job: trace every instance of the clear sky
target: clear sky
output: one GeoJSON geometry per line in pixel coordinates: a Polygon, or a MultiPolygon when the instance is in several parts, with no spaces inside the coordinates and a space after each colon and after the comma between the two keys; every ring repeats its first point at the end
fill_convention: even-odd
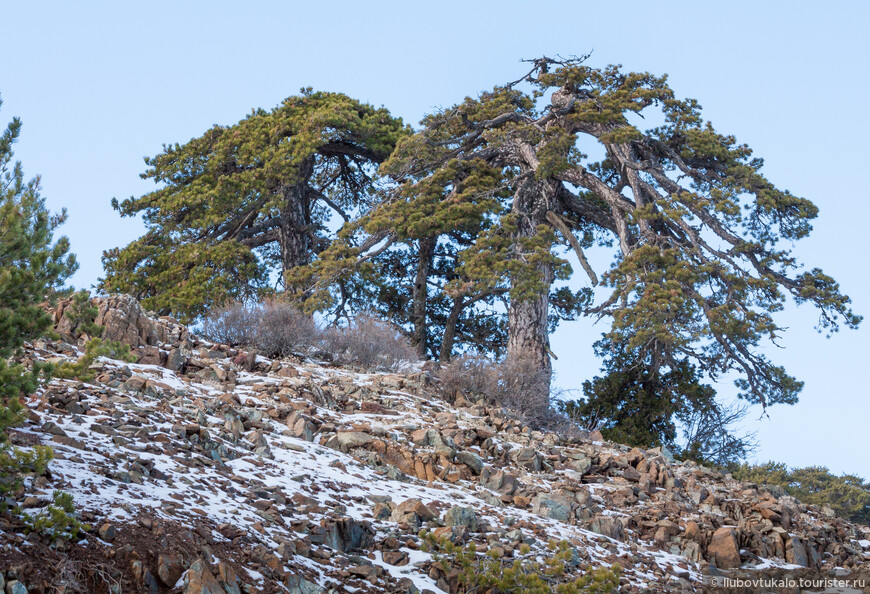
{"type": "MultiPolygon", "coordinates": [[[[0,0],[0,88],[3,126],[15,114],[23,119],[22,139],[15,150],[28,176],[40,174],[50,208],[68,207],[70,218],[64,229],[82,263],[73,283],[87,288],[101,275],[100,252],[129,242],[143,231],[139,222],[117,217],[109,202],[153,189],[137,176],[145,169],[141,157],[158,153],[163,143],[185,142],[216,123],[233,124],[255,107],[270,108],[305,86],[342,92],[392,111],[414,125],[425,113],[524,74],[519,58],[593,53],[590,64],[620,63],[629,69],[668,74],[677,94],[697,98],[719,131],[732,133],[766,159],[765,174],[777,184],[816,202],[821,211],[813,236],[799,244],[796,251],[809,266],[821,265],[852,296],[857,313],[870,314],[870,274],[866,253],[870,203],[867,186],[868,73],[870,3],[801,1],[569,2],[327,2],[15,2],[0,0]]],[[[843,331],[828,340],[811,330],[817,316],[809,308],[790,309],[779,320],[791,328],[772,357],[807,383],[797,406],[772,408],[765,420],[757,410],[746,427],[759,433],[758,461],[773,459],[794,466],[817,465],[870,478],[870,370],[867,323],[858,332],[843,331]]],[[[581,322],[564,325],[553,338],[558,385],[573,389],[599,369],[590,345],[603,329],[581,322]]]]}

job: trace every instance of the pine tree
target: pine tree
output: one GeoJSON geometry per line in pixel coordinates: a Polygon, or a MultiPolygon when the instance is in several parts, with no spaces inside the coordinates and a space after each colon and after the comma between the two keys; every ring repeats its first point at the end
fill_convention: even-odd
{"type": "Polygon", "coordinates": [[[30,371],[10,361],[21,349],[25,342],[46,334],[51,324],[51,318],[39,304],[54,297],[77,268],[74,256],[68,254],[69,242],[64,236],[53,242],[54,230],[67,219],[65,211],[58,215],[50,215],[39,192],[39,177],[26,181],[20,161],[13,163],[13,145],[19,137],[22,122],[15,117],[0,137],[0,400],[0,493],[16,489],[20,473],[42,469],[49,458],[49,450],[42,447],[26,453],[9,447],[6,441],[6,430],[22,421],[24,412],[19,397],[36,390],[39,375],[47,369],[37,363],[30,371]]]}
{"type": "MultiPolygon", "coordinates": [[[[498,354],[503,349],[505,334],[504,315],[494,306],[505,290],[473,282],[459,273],[461,251],[472,245],[487,224],[487,216],[499,208],[499,201],[492,196],[478,200],[476,193],[478,184],[490,185],[499,171],[482,163],[457,164],[451,172],[458,182],[446,188],[432,180],[382,186],[380,201],[372,210],[344,229],[336,241],[309,266],[295,269],[289,276],[300,289],[297,293],[307,297],[302,303],[306,309],[328,311],[337,316],[364,309],[373,310],[406,329],[421,357],[448,361],[457,347],[498,354]]],[[[387,179],[394,174],[395,163],[390,159],[381,166],[381,175],[387,179]]]]}
{"type": "Polygon", "coordinates": [[[127,292],[142,300],[143,305],[163,313],[173,313],[189,322],[216,304],[265,296],[273,283],[283,284],[286,271],[309,262],[328,245],[327,224],[334,215],[348,222],[371,206],[372,174],[378,163],[386,159],[405,130],[400,120],[386,112],[337,93],[314,92],[305,88],[300,95],[288,98],[272,111],[257,110],[234,126],[214,126],[202,136],[183,145],[165,146],[162,154],[145,160],[149,170],[141,176],[162,185],[159,189],[140,197],[112,203],[122,216],[142,215],[149,231],[126,247],[107,251],[103,259],[106,276],[101,282],[102,290],[127,292]]]}
{"type": "MultiPolygon", "coordinates": [[[[388,164],[396,184],[409,188],[394,211],[405,209],[404,220],[419,220],[420,227],[454,216],[453,224],[478,224],[479,234],[462,252],[457,273],[473,291],[506,290],[509,295],[507,357],[516,366],[549,378],[551,368],[549,339],[555,295],[563,315],[590,314],[612,318],[614,335],[626,337],[626,348],[656,372],[678,369],[684,360],[700,367],[714,380],[731,371],[738,371],[740,396],[761,406],[795,402],[802,384],[766,358],[758,348],[764,340],[775,340],[782,330],[772,318],[788,298],[818,307],[822,330],[835,331],[841,323],[853,328],[860,322],[834,280],[819,269],[804,271],[783,242],[807,237],[818,210],[813,203],[776,187],[760,173],[764,162],[732,136],[721,134],[702,118],[697,101],[676,98],[665,77],[621,71],[620,67],[592,68],[583,59],[557,60],[542,58],[521,79],[426,117],[418,134],[400,141],[388,164]],[[572,293],[557,283],[572,276],[565,249],[572,251],[594,287],[600,282],[611,289],[610,297],[593,307],[587,306],[588,292],[572,293]],[[614,264],[598,276],[583,251],[594,244],[616,247],[614,264]],[[633,125],[651,111],[664,123],[647,131],[633,125]],[[470,185],[467,169],[488,171],[470,185]],[[597,162],[586,155],[594,149],[605,156],[597,162]]],[[[548,398],[549,379],[539,385],[539,398],[548,398]]],[[[401,235],[404,223],[393,230],[401,235]]]]}

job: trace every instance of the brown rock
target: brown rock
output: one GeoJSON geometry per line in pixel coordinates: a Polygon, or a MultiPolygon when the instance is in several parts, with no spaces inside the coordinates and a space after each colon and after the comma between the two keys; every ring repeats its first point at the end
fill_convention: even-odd
{"type": "Polygon", "coordinates": [[[741,561],[738,545],[736,529],[732,527],[720,527],[714,533],[711,541],[707,548],[707,554],[709,559],[715,562],[717,568],[724,569],[730,569],[740,567],[741,561]]]}
{"type": "Polygon", "coordinates": [[[383,551],[383,559],[385,563],[396,566],[403,566],[409,564],[409,557],[407,553],[402,551],[383,551]]]}
{"type": "Polygon", "coordinates": [[[391,515],[391,520],[395,522],[405,522],[409,520],[408,515],[415,515],[419,520],[424,522],[434,520],[437,516],[435,513],[418,499],[409,499],[396,506],[391,515]]]}
{"type": "Polygon", "coordinates": [[[159,579],[166,585],[170,587],[174,586],[178,581],[181,576],[183,571],[182,564],[182,560],[180,555],[161,553],[158,557],[158,562],[157,571],[159,579]]]}
{"type": "Polygon", "coordinates": [[[182,594],[227,594],[211,572],[207,564],[204,560],[200,559],[193,563],[185,575],[184,584],[182,594]]]}

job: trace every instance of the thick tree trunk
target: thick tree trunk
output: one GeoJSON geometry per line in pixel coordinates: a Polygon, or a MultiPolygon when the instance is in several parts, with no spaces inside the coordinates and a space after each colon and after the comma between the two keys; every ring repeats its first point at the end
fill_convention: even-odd
{"type": "MultiPolygon", "coordinates": [[[[553,266],[548,263],[539,266],[536,272],[540,278],[541,290],[535,297],[524,299],[511,298],[508,313],[508,328],[507,357],[510,398],[519,398],[529,406],[545,408],[549,403],[549,394],[552,371],[550,356],[548,325],[549,291],[554,278],[553,266]]],[[[517,240],[535,236],[539,225],[547,225],[546,213],[549,209],[552,198],[550,189],[544,182],[528,181],[516,192],[512,209],[518,220],[518,228],[515,236],[517,240]]],[[[521,261],[526,258],[517,245],[517,256],[521,261]]],[[[518,281],[515,277],[512,281],[512,288],[516,287],[518,281]]]]}
{"type": "Polygon", "coordinates": [[[308,264],[311,258],[313,247],[311,221],[311,201],[308,191],[308,181],[313,171],[314,161],[310,159],[300,166],[300,181],[294,185],[284,187],[282,191],[283,197],[283,202],[280,213],[280,222],[278,228],[278,241],[283,272],[285,273],[292,268],[308,264]]]}
{"type": "Polygon", "coordinates": [[[423,359],[427,358],[427,349],[428,345],[427,336],[427,309],[428,287],[427,283],[436,241],[434,235],[419,240],[417,272],[413,289],[412,318],[413,329],[412,342],[416,349],[419,356],[423,359]]]}

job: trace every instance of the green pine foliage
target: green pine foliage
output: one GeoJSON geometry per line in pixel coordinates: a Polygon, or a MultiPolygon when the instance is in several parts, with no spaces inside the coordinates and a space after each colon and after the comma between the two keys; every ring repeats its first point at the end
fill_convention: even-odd
{"type": "Polygon", "coordinates": [[[75,337],[85,334],[90,337],[97,337],[101,335],[104,330],[104,327],[95,323],[96,318],[99,312],[97,307],[91,304],[89,291],[85,290],[81,290],[76,292],[72,295],[72,299],[69,305],[64,311],[64,315],[70,320],[75,337]]]}
{"type": "Polygon", "coordinates": [[[846,474],[839,476],[833,475],[826,467],[810,467],[790,469],[783,463],[769,462],[759,465],[732,465],[728,469],[735,479],[766,485],[779,487],[805,504],[831,507],[837,515],[850,521],[870,526],[870,484],[858,476],[846,474]]]}
{"type": "Polygon", "coordinates": [[[514,558],[505,558],[500,547],[493,546],[483,553],[478,553],[474,543],[469,543],[465,546],[456,545],[445,537],[436,537],[431,532],[422,531],[421,536],[423,543],[421,549],[431,553],[435,564],[445,575],[458,571],[459,592],[489,592],[493,594],[552,594],[606,593],[618,591],[621,569],[618,564],[608,568],[587,568],[577,576],[569,570],[580,564],[569,542],[552,540],[547,544],[548,553],[544,555],[533,554],[529,546],[524,544],[514,558]]]}
{"type": "Polygon", "coordinates": [[[76,379],[80,381],[92,381],[95,373],[89,368],[99,356],[129,362],[136,362],[136,357],[131,354],[129,345],[116,341],[93,338],[86,343],[83,355],[73,363],[65,362],[58,365],[53,372],[54,377],[65,379],[76,379]]]}
{"type": "Polygon", "coordinates": [[[793,404],[803,384],[767,358],[763,348],[783,331],[773,318],[788,299],[813,305],[820,311],[820,330],[831,333],[841,325],[854,328],[861,322],[836,282],[817,268],[805,269],[791,251],[790,243],[808,236],[819,209],[811,202],[776,186],[762,174],[763,161],[748,147],[704,120],[696,100],[677,98],[664,76],[624,71],[620,66],[593,68],[582,59],[558,60],[535,59],[527,76],[425,117],[415,135],[401,139],[383,168],[398,189],[391,193],[384,212],[402,212],[401,220],[385,220],[381,232],[399,237],[418,237],[429,220],[437,233],[443,220],[477,233],[466,243],[449,240],[457,251],[456,281],[446,289],[467,288],[472,296],[499,288],[507,298],[507,358],[527,359],[549,375],[549,339],[553,313],[594,315],[612,320],[611,341],[626,340],[625,349],[649,365],[652,374],[675,372],[683,360],[714,380],[736,371],[740,396],[751,404],[793,404]],[[590,305],[588,292],[572,293],[559,285],[574,274],[566,254],[570,251],[589,279],[588,289],[599,283],[609,289],[609,297],[590,305]],[[612,265],[596,272],[583,251],[595,245],[613,250],[612,265]],[[644,130],[633,124],[648,114],[663,124],[644,130]],[[603,158],[591,159],[583,147],[594,145],[603,158]]]}
{"type": "Polygon", "coordinates": [[[53,541],[58,539],[65,540],[76,540],[81,532],[90,530],[90,526],[81,522],[78,517],[72,496],[67,493],[55,490],[53,494],[51,503],[37,513],[31,515],[25,512],[19,512],[27,530],[47,537],[53,541]]]}
{"type": "Polygon", "coordinates": [[[106,275],[100,284],[103,290],[129,293],[140,299],[145,307],[159,312],[175,314],[187,323],[216,305],[261,298],[271,293],[275,278],[281,285],[285,272],[311,261],[328,243],[327,223],[335,216],[348,220],[371,207],[372,175],[378,164],[389,156],[397,140],[406,133],[401,121],[388,113],[340,94],[303,90],[269,111],[258,109],[236,125],[215,127],[184,145],[165,146],[162,154],[146,159],[147,171],[141,176],[160,185],[156,191],[112,204],[122,216],[142,215],[148,228],[146,234],[123,248],[106,251],[103,258],[106,275]]]}
{"type": "Polygon", "coordinates": [[[13,162],[13,145],[20,133],[21,121],[14,117],[0,137],[0,495],[14,495],[19,491],[24,475],[43,473],[51,456],[51,449],[39,446],[29,450],[21,450],[8,445],[6,430],[24,421],[25,412],[19,398],[36,390],[38,379],[49,374],[51,366],[36,364],[29,370],[12,361],[25,342],[40,337],[50,330],[52,319],[39,304],[53,299],[63,288],[64,282],[78,268],[75,258],[68,253],[70,243],[64,236],[54,242],[53,233],[66,217],[66,213],[49,214],[40,195],[39,177],[26,181],[20,162],[13,162]]]}
{"type": "Polygon", "coordinates": [[[595,343],[596,354],[604,359],[603,374],[583,383],[584,399],[558,402],[558,408],[585,427],[598,428],[606,439],[627,445],[647,448],[665,446],[681,458],[711,465],[738,463],[753,449],[752,437],[735,435],[732,425],[743,417],[744,408],[724,406],[716,400],[716,391],[703,381],[702,372],[686,358],[655,360],[643,349],[628,349],[628,336],[614,340],[613,333],[595,343]]]}

